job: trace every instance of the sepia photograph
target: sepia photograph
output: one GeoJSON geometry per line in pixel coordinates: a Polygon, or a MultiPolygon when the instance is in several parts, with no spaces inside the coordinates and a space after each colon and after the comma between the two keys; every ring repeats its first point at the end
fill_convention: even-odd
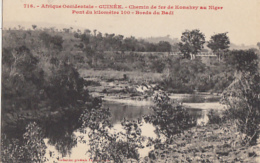
{"type": "Polygon", "coordinates": [[[260,163],[260,9],[260,0],[195,0],[79,0],[2,0],[2,9],[1,114],[1,148],[0,162],[10,163],[122,163],[260,163]]]}

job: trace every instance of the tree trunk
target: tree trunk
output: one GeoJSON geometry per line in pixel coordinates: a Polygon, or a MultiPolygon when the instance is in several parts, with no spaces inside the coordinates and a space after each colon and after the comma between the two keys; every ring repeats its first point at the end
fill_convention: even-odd
{"type": "Polygon", "coordinates": [[[219,50],[217,51],[218,61],[219,62],[220,62],[220,58],[221,58],[219,50]]]}

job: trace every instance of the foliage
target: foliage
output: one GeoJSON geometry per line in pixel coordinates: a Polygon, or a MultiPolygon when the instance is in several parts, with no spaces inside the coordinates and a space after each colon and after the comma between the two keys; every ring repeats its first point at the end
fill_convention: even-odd
{"type": "Polygon", "coordinates": [[[164,71],[163,82],[161,83],[165,90],[169,92],[180,93],[192,93],[195,91],[206,92],[208,91],[213,92],[222,93],[225,88],[234,80],[234,75],[235,69],[230,65],[222,62],[218,62],[208,65],[204,64],[198,56],[196,59],[192,60],[184,59],[180,59],[180,58],[168,60],[168,64],[165,69],[166,70],[168,69],[168,72],[164,71]]]}
{"type": "Polygon", "coordinates": [[[149,115],[144,118],[146,122],[153,124],[156,128],[155,132],[160,138],[160,134],[164,135],[166,138],[171,139],[175,134],[182,133],[184,130],[189,128],[195,125],[193,118],[190,116],[183,106],[177,104],[171,103],[169,97],[165,94],[159,95],[157,94],[154,99],[155,105],[156,106],[152,107],[153,113],[152,115],[149,115]]]}
{"type": "Polygon", "coordinates": [[[223,101],[229,108],[228,110],[230,118],[235,119],[239,129],[242,133],[246,134],[249,139],[250,140],[247,140],[249,143],[254,144],[259,133],[260,128],[259,127],[260,121],[259,116],[260,118],[260,100],[259,96],[260,92],[260,75],[258,74],[253,74],[253,75],[248,72],[244,73],[234,81],[234,83],[224,92],[223,97],[223,101]]]}
{"type": "MultiPolygon", "coordinates": [[[[38,60],[39,67],[43,69],[44,74],[48,75],[52,73],[48,64],[50,64],[57,67],[64,62],[74,68],[91,68],[101,70],[105,70],[109,69],[121,71],[157,72],[165,74],[171,74],[162,79],[165,90],[178,93],[190,93],[196,90],[201,91],[209,91],[221,93],[225,87],[227,87],[233,79],[232,71],[226,67],[225,63],[221,62],[217,65],[214,63],[209,63],[197,60],[191,63],[185,59],[182,62],[177,55],[171,55],[167,52],[159,52],[162,51],[168,51],[170,47],[167,42],[149,43],[143,40],[139,40],[133,37],[125,37],[121,35],[109,34],[103,34],[98,31],[95,35],[89,31],[83,34],[80,30],[74,32],[70,31],[69,33],[56,31],[50,30],[52,29],[42,31],[39,29],[32,31],[30,36],[28,33],[28,39],[22,41],[22,34],[27,32],[25,31],[4,31],[4,38],[12,38],[7,41],[4,41],[4,48],[9,51],[6,59],[8,60],[12,50],[17,47],[8,47],[13,46],[12,41],[16,41],[18,45],[25,45],[38,60]],[[51,40],[56,36],[60,36],[61,34],[63,36],[62,51],[59,51],[58,49],[51,40]],[[198,64],[197,68],[203,66],[203,72],[198,72],[192,70],[195,64],[198,64]],[[184,82],[180,82],[182,78],[186,80],[184,82]],[[161,48],[168,50],[157,50],[161,48]],[[74,35],[78,35],[79,36],[75,38],[74,35]],[[180,73],[176,71],[181,69],[180,73]],[[191,74],[187,75],[186,76],[186,72],[191,74]]],[[[171,47],[171,50],[177,53],[179,47],[171,47]]]]}
{"type": "Polygon", "coordinates": [[[225,60],[226,63],[233,66],[237,71],[242,72],[248,72],[255,73],[257,70],[258,61],[257,60],[258,57],[256,53],[252,50],[235,50],[231,51],[226,55],[225,60]]]}
{"type": "Polygon", "coordinates": [[[68,65],[65,63],[54,69],[52,70],[52,74],[47,80],[51,83],[47,85],[45,89],[47,95],[51,101],[52,106],[56,107],[73,105],[77,104],[79,100],[85,101],[84,100],[88,95],[86,91],[85,93],[83,89],[84,85],[84,81],[80,76],[76,69],[75,69],[70,65],[68,65]]]}
{"type": "Polygon", "coordinates": [[[143,147],[142,142],[144,141],[144,137],[141,134],[142,132],[140,127],[142,124],[141,120],[134,121],[130,121],[125,119],[121,122],[121,124],[123,128],[124,132],[115,133],[115,134],[111,136],[111,140],[108,147],[109,147],[109,154],[113,161],[118,162],[126,162],[127,160],[131,160],[131,159],[139,161],[139,154],[138,149],[144,148],[143,147]]]}
{"type": "MultiPolygon", "coordinates": [[[[57,148],[59,152],[66,154],[75,144],[72,133],[81,125],[77,120],[85,108],[96,106],[94,99],[88,93],[85,87],[87,86],[83,79],[79,74],[72,60],[71,53],[63,51],[63,37],[49,32],[37,30],[31,31],[31,33],[26,40],[19,39],[25,31],[9,31],[14,37],[7,37],[11,35],[4,35],[8,40],[4,42],[3,55],[2,88],[2,126],[1,130],[6,136],[8,140],[17,139],[19,146],[23,140],[23,134],[26,130],[26,125],[30,122],[34,121],[41,126],[44,134],[43,138],[49,138],[49,142],[57,148]]],[[[15,157],[19,157],[19,151],[14,153],[15,157]]],[[[36,157],[28,154],[28,157],[36,157]]],[[[6,142],[12,144],[11,140],[6,142]]]]}
{"type": "Polygon", "coordinates": [[[39,163],[47,161],[46,160],[45,155],[46,149],[47,148],[43,140],[43,134],[41,128],[40,129],[34,121],[33,123],[29,123],[26,128],[26,132],[23,135],[23,140],[21,141],[17,139],[8,139],[3,134],[2,144],[2,148],[1,153],[3,163],[4,162],[18,162],[16,163],[31,162],[39,163]]]}
{"type": "Polygon", "coordinates": [[[53,48],[58,50],[61,51],[63,47],[62,46],[63,41],[62,37],[58,35],[52,36],[46,32],[42,32],[41,34],[40,32],[39,39],[43,41],[44,45],[48,48],[53,48]]]}
{"type": "Polygon", "coordinates": [[[204,34],[199,31],[201,30],[196,29],[194,30],[190,30],[192,31],[186,30],[186,31],[182,33],[181,40],[182,42],[179,43],[180,49],[180,50],[184,55],[185,58],[188,58],[193,59],[198,52],[203,48],[203,44],[205,43],[205,38],[204,34]]]}
{"type": "MultiPolygon", "coordinates": [[[[191,93],[200,86],[198,81],[203,77],[205,72],[206,72],[206,66],[198,59],[193,60],[183,59],[176,59],[178,60],[174,60],[170,61],[169,74],[169,75],[165,77],[163,83],[162,83],[165,88],[165,90],[171,90],[171,92],[180,93],[191,93]]],[[[203,83],[206,80],[202,80],[203,83]]]]}
{"type": "Polygon", "coordinates": [[[37,25],[32,25],[32,28],[35,30],[37,27],[37,25]]]}
{"type": "Polygon", "coordinates": [[[43,86],[43,73],[40,67],[36,67],[40,60],[34,56],[32,54],[28,48],[24,46],[23,46],[13,49],[15,50],[4,49],[3,56],[3,77],[4,75],[3,84],[3,89],[2,87],[3,93],[3,113],[16,110],[19,108],[30,109],[35,108],[38,104],[40,100],[40,94],[39,93],[43,86]]]}
{"type": "Polygon", "coordinates": [[[250,50],[243,51],[241,50],[235,50],[230,52],[229,56],[226,57],[226,62],[233,65],[237,70],[236,74],[236,78],[233,82],[225,91],[223,95],[223,102],[229,107],[228,112],[229,117],[236,120],[236,122],[240,131],[241,132],[247,135],[245,142],[253,144],[256,143],[256,139],[259,134],[260,128],[259,130],[260,118],[259,120],[260,114],[260,96],[259,98],[260,90],[260,76],[258,70],[258,56],[254,51],[250,50]]]}
{"type": "Polygon", "coordinates": [[[165,61],[158,59],[156,61],[155,59],[152,63],[151,69],[152,68],[154,70],[156,71],[154,72],[162,73],[164,70],[166,66],[165,61]]]}
{"type": "Polygon", "coordinates": [[[257,42],[257,45],[260,51],[260,42],[257,42]]]}
{"type": "Polygon", "coordinates": [[[158,46],[157,51],[160,52],[171,52],[171,44],[169,42],[165,41],[160,41],[158,44],[158,46]]]}
{"type": "Polygon", "coordinates": [[[125,119],[121,124],[125,132],[113,133],[112,134],[110,130],[112,126],[109,120],[110,114],[109,109],[105,109],[96,107],[96,108],[91,110],[87,110],[82,114],[81,119],[83,123],[82,127],[81,132],[86,133],[88,129],[90,129],[88,133],[90,149],[89,152],[93,160],[112,160],[116,162],[124,162],[129,159],[139,160],[139,156],[138,149],[143,147],[142,144],[143,138],[141,135],[141,128],[140,130],[141,121],[129,121],[125,119]]]}
{"type": "Polygon", "coordinates": [[[218,33],[220,34],[216,34],[212,36],[211,37],[210,41],[208,41],[208,45],[207,46],[218,56],[219,60],[220,60],[222,53],[224,53],[225,50],[229,48],[230,41],[229,40],[229,36],[228,38],[227,33],[218,33]]]}

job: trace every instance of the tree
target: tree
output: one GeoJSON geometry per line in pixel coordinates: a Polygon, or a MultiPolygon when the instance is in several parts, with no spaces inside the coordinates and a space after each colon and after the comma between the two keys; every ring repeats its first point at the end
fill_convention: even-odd
{"type": "Polygon", "coordinates": [[[254,144],[259,134],[260,128],[259,123],[260,125],[260,95],[259,97],[260,91],[260,76],[258,71],[258,59],[257,55],[254,51],[250,50],[245,51],[241,50],[233,50],[229,55],[229,62],[227,63],[234,65],[237,71],[235,74],[236,78],[225,91],[223,94],[222,100],[228,107],[229,118],[234,119],[237,124],[238,128],[242,133],[246,134],[245,141],[244,142],[254,144]]]}
{"type": "Polygon", "coordinates": [[[182,33],[181,40],[182,42],[179,43],[180,49],[180,50],[184,55],[185,58],[190,58],[191,60],[194,59],[196,54],[198,54],[203,47],[203,45],[205,42],[205,38],[204,34],[199,31],[201,30],[196,29],[191,31],[187,30],[186,31],[182,33]]]}
{"type": "MultiPolygon", "coordinates": [[[[125,162],[130,162],[127,160],[132,160],[139,161],[140,156],[138,150],[139,149],[144,148],[142,144],[145,138],[142,136],[142,132],[141,127],[143,123],[139,118],[137,121],[132,121],[124,119],[121,124],[123,131],[115,133],[111,133],[111,129],[112,125],[110,121],[111,114],[109,110],[105,108],[101,107],[101,100],[100,105],[95,108],[90,109],[92,110],[86,109],[85,112],[80,116],[80,121],[82,121],[82,127],[80,131],[86,134],[86,128],[90,129],[88,133],[90,150],[89,148],[88,152],[93,160],[110,160],[114,162],[122,163],[125,162]]],[[[84,136],[80,138],[83,143],[87,142],[83,140],[84,136]]]]}
{"type": "Polygon", "coordinates": [[[44,141],[43,132],[41,128],[34,122],[30,122],[26,127],[26,131],[23,135],[23,139],[21,140],[12,138],[11,140],[6,137],[6,135],[3,135],[1,143],[1,161],[6,162],[33,162],[37,163],[46,162],[47,158],[45,156],[47,146],[45,145],[44,141]]]}
{"type": "Polygon", "coordinates": [[[260,51],[260,42],[258,42],[257,45],[260,51]]]}
{"type": "Polygon", "coordinates": [[[234,119],[240,132],[247,135],[243,138],[245,143],[255,144],[259,134],[260,128],[260,96],[259,98],[260,90],[260,76],[258,73],[254,74],[250,74],[249,72],[243,72],[237,76],[236,80],[229,86],[223,94],[223,101],[228,107],[228,114],[230,119],[234,119]]]}
{"type": "Polygon", "coordinates": [[[258,57],[256,53],[252,50],[232,50],[226,55],[224,59],[227,64],[234,66],[235,69],[239,72],[246,72],[255,73],[257,70],[258,60],[257,62],[258,57]]]}
{"type": "Polygon", "coordinates": [[[171,103],[170,98],[164,93],[161,94],[163,95],[156,95],[154,99],[155,105],[152,109],[154,113],[155,114],[149,115],[144,117],[145,122],[150,123],[154,125],[156,129],[155,132],[159,138],[162,134],[163,135],[168,139],[172,139],[175,134],[181,133],[185,130],[195,125],[195,122],[191,116],[183,106],[176,103],[171,103]]]}
{"type": "Polygon", "coordinates": [[[207,71],[206,65],[198,58],[197,58],[193,60],[183,59],[179,58],[174,60],[169,61],[169,75],[164,78],[162,85],[163,86],[165,90],[176,93],[191,93],[195,90],[197,89],[201,90],[202,88],[200,87],[203,87],[203,89],[209,89],[211,88],[207,88],[205,82],[208,82],[208,78],[204,77],[206,75],[207,71]]]}
{"type": "Polygon", "coordinates": [[[51,49],[55,49],[61,51],[63,47],[62,46],[64,40],[63,40],[62,36],[57,35],[53,36],[52,36],[46,32],[42,32],[41,34],[40,32],[39,38],[44,44],[47,48],[51,49]]]}
{"type": "Polygon", "coordinates": [[[32,28],[35,30],[37,27],[37,25],[32,25],[32,28]]]}
{"type": "Polygon", "coordinates": [[[84,34],[90,35],[91,34],[91,30],[87,29],[85,29],[84,32],[84,34]]]}
{"type": "Polygon", "coordinates": [[[211,37],[210,41],[209,41],[207,46],[218,56],[218,60],[220,61],[221,57],[225,50],[229,48],[230,41],[229,40],[229,36],[228,38],[227,33],[218,33],[220,34],[216,34],[212,36],[211,37]]]}
{"type": "Polygon", "coordinates": [[[171,50],[171,44],[169,42],[165,41],[160,41],[158,44],[157,51],[160,52],[169,52],[170,54],[171,50]]]}

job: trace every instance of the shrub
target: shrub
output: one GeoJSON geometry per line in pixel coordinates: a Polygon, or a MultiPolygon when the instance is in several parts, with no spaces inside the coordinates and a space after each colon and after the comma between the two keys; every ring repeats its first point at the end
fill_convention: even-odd
{"type": "Polygon", "coordinates": [[[229,63],[234,65],[236,68],[236,78],[230,86],[226,90],[223,94],[223,101],[229,108],[228,110],[230,117],[236,121],[238,128],[241,132],[247,135],[245,139],[245,143],[249,143],[252,144],[256,143],[256,140],[260,130],[260,95],[260,75],[257,71],[258,65],[258,59],[257,54],[251,50],[241,51],[231,51],[230,56],[227,57],[229,63]]]}
{"type": "Polygon", "coordinates": [[[244,73],[234,81],[232,85],[224,92],[223,97],[223,102],[227,105],[229,109],[228,110],[230,117],[231,118],[235,120],[239,130],[243,133],[247,135],[248,139],[247,142],[251,143],[252,144],[256,143],[256,140],[259,133],[260,127],[259,129],[260,119],[260,95],[259,97],[260,91],[260,75],[258,74],[251,75],[250,73],[244,73]]]}
{"type": "Polygon", "coordinates": [[[121,124],[125,132],[113,133],[109,133],[109,129],[112,127],[109,120],[110,116],[109,109],[95,108],[96,109],[86,110],[84,114],[82,114],[81,119],[83,123],[81,132],[84,132],[86,128],[90,129],[89,134],[88,132],[90,149],[88,152],[93,160],[108,160],[121,163],[126,162],[130,159],[139,160],[139,156],[138,149],[143,148],[142,143],[143,139],[144,139],[141,135],[141,131],[140,127],[142,124],[141,120],[135,121],[129,121],[124,119],[121,124]]]}
{"type": "Polygon", "coordinates": [[[226,56],[225,54],[225,60],[227,64],[234,66],[237,71],[241,72],[245,71],[249,72],[254,73],[257,71],[257,66],[258,64],[257,59],[258,57],[256,53],[252,50],[232,50],[234,51],[230,51],[226,56]]]}
{"type": "Polygon", "coordinates": [[[33,122],[34,123],[29,123],[26,128],[26,131],[23,136],[23,140],[13,139],[10,140],[3,136],[1,149],[1,161],[4,162],[15,162],[19,163],[26,162],[33,162],[38,163],[47,161],[45,156],[46,148],[47,148],[43,140],[43,134],[41,128],[37,126],[37,124],[33,122]]]}
{"type": "Polygon", "coordinates": [[[171,103],[169,97],[165,94],[160,95],[156,95],[154,99],[155,105],[156,106],[152,107],[153,113],[152,115],[145,116],[145,121],[154,125],[156,129],[155,133],[156,133],[159,137],[161,133],[163,135],[167,138],[171,139],[174,134],[180,133],[184,131],[184,130],[193,126],[196,124],[193,118],[188,113],[184,107],[176,103],[171,103]]]}

